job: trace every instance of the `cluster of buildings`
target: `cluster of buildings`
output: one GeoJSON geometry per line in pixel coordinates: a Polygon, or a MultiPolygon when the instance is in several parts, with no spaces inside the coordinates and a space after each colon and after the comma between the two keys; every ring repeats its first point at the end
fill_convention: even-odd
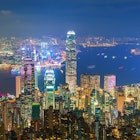
{"type": "MultiPolygon", "coordinates": [[[[126,140],[130,139],[131,140],[139,138],[140,132],[140,109],[140,84],[131,85],[122,87],[116,86],[116,75],[104,75],[104,87],[105,88],[101,89],[100,84],[100,75],[94,75],[82,74],[80,78],[80,86],[77,86],[77,62],[76,58],[77,54],[76,50],[75,31],[68,31],[66,41],[66,59],[65,63],[66,71],[65,76],[66,84],[61,84],[56,88],[55,84],[56,82],[54,70],[52,66],[46,66],[44,76],[44,93],[41,93],[38,86],[39,82],[38,78],[37,69],[35,69],[36,61],[35,57],[29,57],[31,56],[27,50],[28,54],[24,53],[24,56],[21,63],[22,63],[21,73],[20,76],[16,76],[16,95],[1,95],[0,102],[0,139],[5,140],[107,140],[111,139],[126,140]]],[[[45,49],[42,57],[47,60],[45,49]]],[[[44,44],[43,46],[44,50],[45,48],[44,44]]]]}

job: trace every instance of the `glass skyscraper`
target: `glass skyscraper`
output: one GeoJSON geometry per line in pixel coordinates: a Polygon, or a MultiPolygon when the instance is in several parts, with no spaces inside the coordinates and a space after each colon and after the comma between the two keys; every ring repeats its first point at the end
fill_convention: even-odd
{"type": "Polygon", "coordinates": [[[75,92],[76,87],[77,83],[77,64],[76,55],[77,57],[76,52],[76,45],[75,36],[75,32],[73,31],[69,31],[67,32],[66,45],[66,83],[70,84],[69,85],[69,88],[71,93],[75,92]]]}
{"type": "Polygon", "coordinates": [[[46,69],[44,77],[44,90],[45,94],[44,92],[45,96],[44,95],[45,99],[45,109],[47,109],[51,106],[53,106],[54,109],[55,107],[55,94],[54,96],[55,92],[55,77],[54,70],[52,69],[46,69]]]}
{"type": "Polygon", "coordinates": [[[116,85],[116,76],[114,75],[105,75],[104,78],[104,90],[108,92],[114,97],[114,89],[116,85]]]}
{"type": "Polygon", "coordinates": [[[23,65],[21,69],[21,79],[22,85],[21,83],[22,92],[26,94],[30,94],[31,95],[35,90],[35,71],[34,67],[35,63],[31,58],[25,58],[23,61],[23,65]]]}

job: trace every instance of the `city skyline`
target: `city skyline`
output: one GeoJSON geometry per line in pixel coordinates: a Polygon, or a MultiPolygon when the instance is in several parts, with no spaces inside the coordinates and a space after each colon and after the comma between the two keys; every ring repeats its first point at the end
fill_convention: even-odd
{"type": "MultiPolygon", "coordinates": [[[[72,140],[81,139],[86,140],[127,139],[133,139],[140,138],[139,132],[140,128],[139,119],[140,121],[140,83],[135,83],[139,79],[138,75],[140,70],[139,63],[139,51],[133,47],[137,48],[139,39],[135,38],[134,40],[128,39],[128,43],[120,44],[115,43],[115,39],[111,44],[110,40],[105,40],[101,37],[87,40],[87,46],[83,45],[78,47],[75,38],[76,33],[72,30],[67,32],[66,39],[66,45],[62,47],[61,45],[56,43],[58,40],[53,39],[52,44],[47,43],[50,41],[43,41],[31,39],[21,40],[20,41],[14,37],[9,38],[2,38],[0,41],[1,45],[1,49],[0,53],[2,70],[8,70],[3,72],[11,73],[11,78],[15,76],[15,85],[16,95],[7,92],[6,94],[0,94],[0,139],[6,140],[39,139],[41,140],[46,139],[72,140]],[[125,85],[122,86],[117,84],[120,79],[120,82],[124,81],[125,85]],[[133,84],[126,85],[129,80],[134,80],[133,84]],[[101,86],[103,82],[104,87],[101,86]],[[78,84],[80,81],[80,87],[78,84]]],[[[5,87],[9,89],[8,82],[6,84],[4,78],[0,83],[3,82],[5,87]]]]}
{"type": "Polygon", "coordinates": [[[68,30],[73,30],[79,35],[77,36],[94,35],[117,36],[140,36],[139,27],[140,22],[139,18],[140,6],[140,2],[137,0],[119,0],[115,1],[107,0],[109,1],[97,0],[81,0],[83,1],[78,0],[74,1],[75,0],[68,1],[62,0],[58,2],[54,0],[49,0],[33,1],[34,0],[26,1],[28,0],[20,1],[16,0],[12,1],[8,0],[1,0],[0,15],[0,21],[1,19],[0,27],[1,31],[0,36],[30,36],[37,37],[47,35],[64,36],[68,30]]]}
{"type": "Polygon", "coordinates": [[[42,140],[47,139],[56,140],[109,140],[107,139],[129,140],[140,139],[140,62],[140,21],[139,17],[140,9],[140,0],[82,0],[62,0],[58,1],[54,0],[38,0],[34,1],[20,0],[0,0],[0,77],[0,140],[17,140],[38,139],[42,140]]]}

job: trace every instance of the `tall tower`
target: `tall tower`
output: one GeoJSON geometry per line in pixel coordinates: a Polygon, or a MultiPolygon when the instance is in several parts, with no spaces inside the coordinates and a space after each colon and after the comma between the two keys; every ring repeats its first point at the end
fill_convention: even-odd
{"type": "Polygon", "coordinates": [[[46,61],[47,57],[47,51],[49,46],[47,42],[41,42],[41,57],[44,61],[44,58],[46,61]]]}
{"type": "Polygon", "coordinates": [[[22,92],[26,94],[32,94],[35,90],[35,73],[34,69],[35,71],[34,66],[35,65],[31,58],[25,58],[23,61],[23,65],[21,71],[21,79],[22,85],[21,83],[22,88],[22,92]]]}
{"type": "Polygon", "coordinates": [[[100,88],[100,75],[92,75],[82,74],[80,78],[81,86],[81,87],[86,88],[91,88],[91,91],[94,87],[94,89],[99,90],[100,88]]]}
{"type": "Polygon", "coordinates": [[[114,75],[105,75],[104,78],[104,90],[108,92],[114,97],[114,91],[115,93],[114,89],[115,91],[116,81],[116,76],[114,75]]]}
{"type": "Polygon", "coordinates": [[[20,97],[19,96],[20,93],[21,95],[21,76],[16,76],[15,80],[16,84],[16,98],[20,97]]]}
{"type": "Polygon", "coordinates": [[[67,32],[66,45],[66,84],[67,82],[69,84],[69,88],[71,93],[74,92],[75,92],[77,83],[77,68],[76,53],[76,45],[75,36],[75,32],[73,31],[69,31],[67,32]]]}
{"type": "Polygon", "coordinates": [[[55,107],[55,94],[54,96],[55,92],[55,79],[54,70],[52,69],[48,69],[45,71],[44,80],[44,90],[45,94],[44,92],[45,97],[44,95],[45,99],[45,106],[44,104],[45,107],[43,108],[47,109],[51,106],[53,106],[54,109],[55,107]]]}

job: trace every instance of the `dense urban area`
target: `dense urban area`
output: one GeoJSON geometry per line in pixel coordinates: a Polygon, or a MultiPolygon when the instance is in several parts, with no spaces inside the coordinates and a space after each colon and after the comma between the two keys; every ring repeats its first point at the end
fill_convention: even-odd
{"type": "MultiPolygon", "coordinates": [[[[77,46],[82,46],[83,48],[90,47],[114,47],[120,44],[140,45],[140,38],[127,37],[121,38],[107,38],[102,36],[98,37],[77,37],[74,31],[68,31],[66,37],[61,38],[45,36],[39,39],[35,38],[3,37],[0,38],[0,71],[11,71],[11,73],[16,74],[15,79],[15,94],[5,93],[0,93],[0,140],[140,140],[140,83],[130,84],[132,85],[116,86],[116,75],[111,74],[104,76],[104,88],[101,88],[100,83],[100,75],[94,74],[95,75],[87,74],[81,74],[80,79],[80,86],[77,85],[77,55],[79,52],[77,46]],[[56,82],[54,69],[60,69],[65,63],[65,84],[61,84],[56,88],[56,82]],[[44,72],[44,76],[43,93],[39,88],[39,82],[38,77],[42,69],[44,72]]],[[[131,49],[131,53],[135,55],[140,55],[140,50],[131,49]]]]}

